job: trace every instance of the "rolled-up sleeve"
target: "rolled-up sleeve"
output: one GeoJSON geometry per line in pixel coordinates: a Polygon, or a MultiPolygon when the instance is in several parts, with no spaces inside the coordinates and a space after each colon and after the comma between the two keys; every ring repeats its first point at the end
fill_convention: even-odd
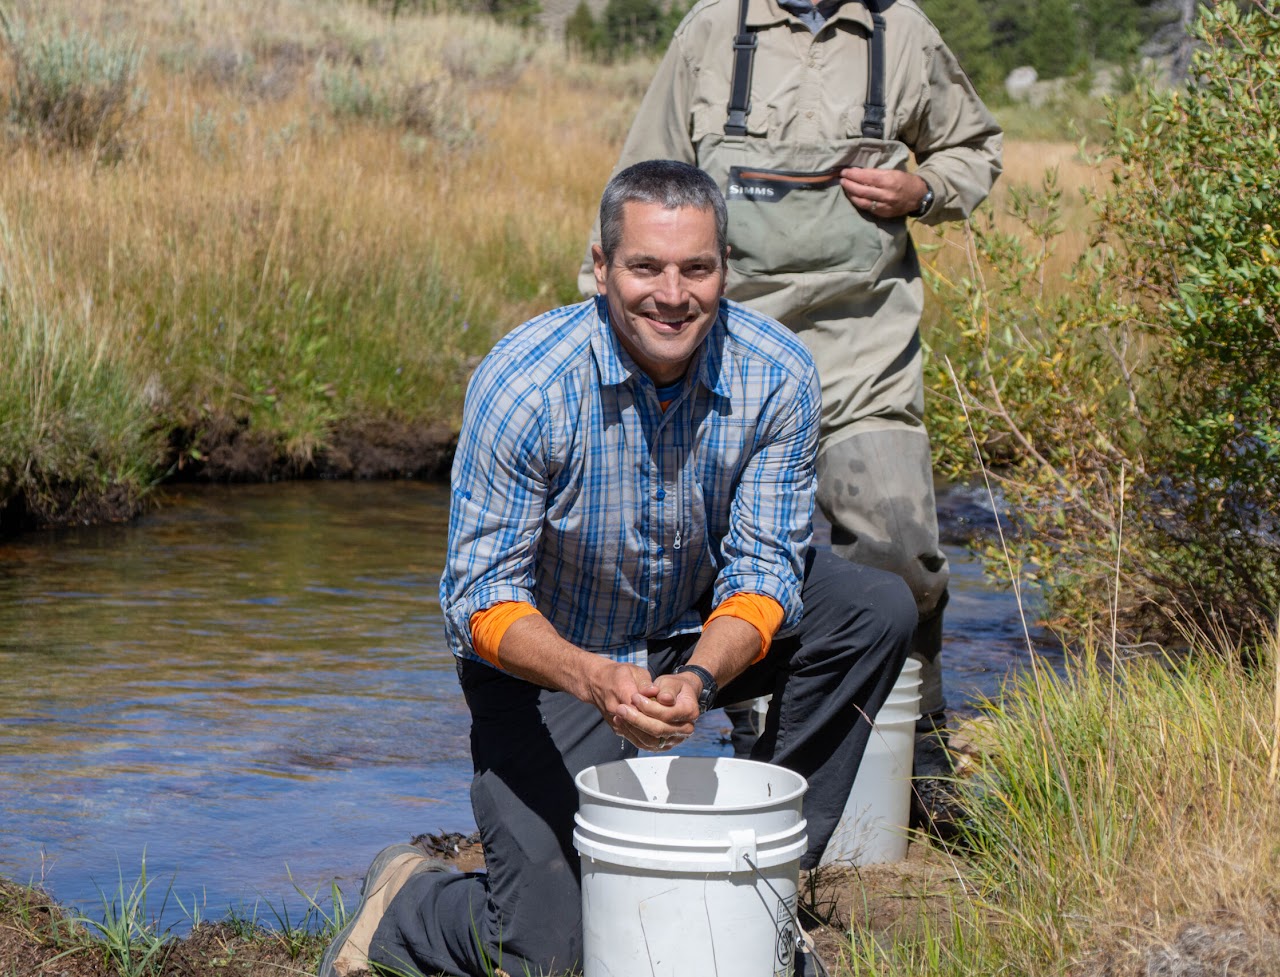
{"type": "Polygon", "coordinates": [[[470,623],[472,615],[502,601],[521,601],[537,607],[534,595],[534,563],[544,515],[547,490],[547,446],[545,434],[545,399],[542,391],[522,377],[518,364],[492,355],[483,362],[470,382],[452,472],[447,564],[440,583],[440,597],[451,650],[460,657],[481,660],[473,648],[470,623]]]}
{"type": "Polygon", "coordinates": [[[731,503],[730,528],[720,547],[724,562],[715,584],[715,603],[719,603],[734,593],[753,593],[774,598],[783,609],[784,618],[778,634],[783,636],[799,624],[803,608],[801,596],[805,558],[811,539],[816,480],[816,459],[821,401],[817,372],[813,367],[775,391],[770,401],[767,418],[762,418],[758,444],[746,466],[731,503]]]}

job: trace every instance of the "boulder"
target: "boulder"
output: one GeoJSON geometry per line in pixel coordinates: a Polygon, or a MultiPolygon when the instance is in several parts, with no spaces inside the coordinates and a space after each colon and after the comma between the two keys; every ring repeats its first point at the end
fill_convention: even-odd
{"type": "Polygon", "coordinates": [[[1014,101],[1026,101],[1038,79],[1038,73],[1033,66],[1021,66],[1010,71],[1005,80],[1005,89],[1010,99],[1014,101]]]}

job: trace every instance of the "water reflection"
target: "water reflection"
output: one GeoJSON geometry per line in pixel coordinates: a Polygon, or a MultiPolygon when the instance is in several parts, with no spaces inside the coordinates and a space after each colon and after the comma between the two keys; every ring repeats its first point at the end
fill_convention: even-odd
{"type": "MultiPolygon", "coordinates": [[[[133,524],[36,535],[0,547],[0,874],[23,882],[41,879],[57,899],[96,915],[103,891],[135,878],[144,855],[159,898],[170,884],[189,911],[193,900],[209,918],[263,898],[298,919],[304,904],[294,885],[313,893],[337,878],[350,895],[376,849],[424,831],[470,831],[468,721],[444,639],[436,592],[447,522],[447,490],[417,483],[311,483],[226,488],[186,487],[167,492],[162,509],[133,524]]],[[[947,676],[953,699],[994,692],[999,678],[1028,654],[1007,595],[984,585],[974,564],[952,548],[956,583],[948,619],[947,676]]],[[[721,716],[703,725],[686,752],[722,755],[721,716]]],[[[171,899],[164,922],[183,929],[183,910],[171,899]]]]}

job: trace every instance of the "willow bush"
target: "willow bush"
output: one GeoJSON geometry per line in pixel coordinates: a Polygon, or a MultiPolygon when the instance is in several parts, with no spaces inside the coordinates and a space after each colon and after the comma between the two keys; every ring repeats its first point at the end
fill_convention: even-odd
{"type": "Polygon", "coordinates": [[[1137,630],[1151,625],[1206,628],[1240,636],[1275,618],[1280,601],[1280,523],[1277,519],[1280,437],[1280,211],[1274,188],[1280,168],[1280,21],[1276,0],[1260,0],[1242,8],[1228,3],[1203,13],[1193,76],[1183,90],[1141,85],[1124,114],[1113,106],[1109,154],[1111,185],[1094,201],[1096,242],[1061,284],[1045,280],[1060,226],[1060,194],[1051,173],[1039,192],[1011,195],[1021,231],[1001,233],[990,219],[969,228],[970,266],[964,274],[934,280],[954,329],[931,359],[934,389],[951,391],[964,410],[938,412],[939,468],[953,475],[972,468],[972,443],[1016,514],[1008,550],[1022,573],[1044,585],[1053,609],[1072,618],[1096,618],[1103,607],[1137,630]]]}

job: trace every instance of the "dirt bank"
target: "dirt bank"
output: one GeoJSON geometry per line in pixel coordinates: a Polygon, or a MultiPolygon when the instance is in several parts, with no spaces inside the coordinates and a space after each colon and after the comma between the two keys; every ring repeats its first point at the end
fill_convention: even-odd
{"type": "MultiPolygon", "coordinates": [[[[818,954],[834,977],[847,947],[850,922],[855,920],[878,939],[891,940],[915,933],[927,918],[936,923],[946,915],[950,901],[962,893],[955,863],[928,844],[913,845],[907,861],[896,865],[849,869],[830,869],[801,875],[802,903],[809,907],[805,928],[814,938],[818,954]]],[[[70,924],[67,912],[53,904],[45,893],[0,880],[0,973],[25,977],[115,977],[123,971],[106,960],[103,945],[86,939],[83,930],[70,924]]],[[[172,941],[155,955],[160,966],[145,972],[156,977],[269,977],[314,973],[325,943],[317,937],[299,939],[226,921],[198,925],[187,938],[172,941]]],[[[413,841],[465,871],[483,868],[483,856],[475,836],[423,834],[413,841]]]]}
{"type": "MultiPolygon", "coordinates": [[[[0,973],[17,977],[113,977],[140,972],[155,977],[282,977],[315,974],[326,940],[316,936],[286,935],[232,921],[201,923],[184,939],[170,941],[154,955],[155,968],[129,970],[108,959],[103,942],[93,940],[42,892],[0,880],[0,973]]],[[[965,902],[963,861],[930,843],[913,843],[905,862],[859,868],[832,868],[800,875],[805,930],[813,937],[818,959],[832,977],[845,977],[853,971],[849,964],[851,927],[859,941],[873,941],[883,947],[919,938],[924,931],[947,934],[952,906],[965,902]]],[[[1043,973],[1062,973],[1072,977],[1277,977],[1280,965],[1280,921],[1273,906],[1271,924],[1261,929],[1225,911],[1204,919],[1167,922],[1163,936],[1151,933],[1137,940],[1106,940],[1076,963],[1047,961],[1043,973]]],[[[475,836],[419,834],[414,842],[465,871],[483,868],[483,856],[475,836]]]]}
{"type": "MultiPolygon", "coordinates": [[[[204,419],[199,426],[170,432],[161,482],[188,482],[253,483],[312,478],[390,479],[399,478],[446,480],[458,438],[455,429],[443,423],[423,424],[398,419],[355,417],[334,424],[324,447],[309,453],[291,453],[270,435],[250,427],[247,420],[224,415],[204,419]]],[[[0,538],[38,529],[128,521],[146,510],[150,502],[146,492],[130,486],[114,485],[62,484],[35,489],[20,487],[7,499],[0,498],[0,538]]]]}

